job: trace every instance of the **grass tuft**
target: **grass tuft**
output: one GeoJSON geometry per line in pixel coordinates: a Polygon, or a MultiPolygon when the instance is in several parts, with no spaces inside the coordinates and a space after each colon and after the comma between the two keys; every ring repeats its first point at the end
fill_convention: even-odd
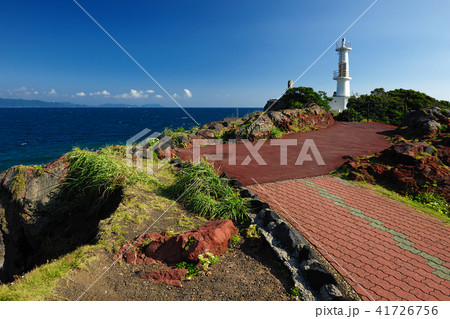
{"type": "Polygon", "coordinates": [[[282,137],[284,132],[280,129],[277,127],[272,127],[271,129],[270,138],[272,138],[277,139],[282,137]]]}
{"type": "Polygon", "coordinates": [[[186,192],[181,200],[193,213],[206,218],[229,219],[239,222],[244,222],[249,220],[246,214],[247,206],[247,201],[242,198],[236,190],[229,186],[227,182],[219,177],[212,164],[203,161],[197,165],[194,165],[179,172],[175,183],[171,188],[173,196],[177,197],[186,192]]]}
{"type": "Polygon", "coordinates": [[[76,148],[71,152],[67,154],[67,159],[70,165],[69,175],[66,180],[65,190],[69,194],[75,194],[78,196],[85,196],[93,193],[98,194],[103,198],[107,197],[118,189],[128,185],[133,185],[139,182],[147,184],[157,184],[157,180],[153,177],[149,175],[139,171],[132,167],[127,166],[118,147],[108,147],[96,152],[76,148]]]}

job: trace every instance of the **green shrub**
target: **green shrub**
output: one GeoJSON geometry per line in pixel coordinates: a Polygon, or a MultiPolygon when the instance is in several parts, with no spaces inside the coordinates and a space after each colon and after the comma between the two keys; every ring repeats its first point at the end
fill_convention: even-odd
{"type": "Polygon", "coordinates": [[[331,98],[327,97],[324,91],[315,92],[313,88],[309,87],[295,87],[287,90],[284,94],[280,99],[284,104],[289,106],[292,108],[298,108],[307,103],[315,103],[329,110],[330,108],[328,101],[331,101],[331,98]]]}
{"type": "Polygon", "coordinates": [[[426,192],[417,195],[413,197],[414,200],[419,202],[425,205],[430,207],[440,213],[442,213],[448,216],[450,216],[450,206],[448,202],[441,196],[437,194],[433,193],[426,192]]]}

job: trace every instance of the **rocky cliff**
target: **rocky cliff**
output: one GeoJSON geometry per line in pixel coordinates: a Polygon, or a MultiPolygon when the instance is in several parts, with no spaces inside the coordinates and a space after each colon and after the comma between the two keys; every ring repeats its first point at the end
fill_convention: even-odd
{"type": "Polygon", "coordinates": [[[15,166],[0,174],[0,281],[7,281],[12,280],[13,276],[27,271],[36,266],[70,251],[82,244],[89,242],[96,235],[98,222],[101,217],[100,211],[110,204],[106,202],[94,209],[89,209],[89,201],[81,205],[65,192],[65,181],[70,176],[69,167],[65,157],[60,158],[42,167],[15,166]]]}

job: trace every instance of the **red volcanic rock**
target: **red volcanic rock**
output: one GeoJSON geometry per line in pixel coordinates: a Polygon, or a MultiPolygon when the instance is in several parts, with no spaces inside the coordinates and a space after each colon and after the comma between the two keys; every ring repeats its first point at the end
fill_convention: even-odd
{"type": "Polygon", "coordinates": [[[158,145],[155,149],[155,152],[159,159],[170,159],[176,156],[176,152],[172,146],[168,146],[164,148],[162,146],[158,145]]]}
{"type": "MultiPolygon", "coordinates": [[[[150,264],[158,262],[162,262],[173,264],[185,261],[196,263],[199,255],[209,252],[215,255],[220,255],[227,252],[230,240],[232,236],[239,232],[230,220],[215,220],[202,225],[195,229],[179,234],[170,237],[167,232],[155,233],[149,233],[139,237],[135,240],[124,244],[114,257],[125,260],[129,264],[139,265],[144,264],[150,264]]],[[[143,271],[138,274],[140,278],[152,280],[174,286],[181,287],[181,278],[185,277],[187,270],[183,269],[170,269],[163,271],[143,271]]]]}
{"type": "Polygon", "coordinates": [[[163,262],[171,264],[177,263],[183,261],[198,262],[198,256],[209,252],[215,255],[221,255],[227,251],[230,240],[232,236],[239,232],[230,220],[214,220],[200,226],[196,229],[172,236],[168,236],[167,232],[146,234],[131,242],[124,244],[116,254],[116,258],[123,258],[128,264],[137,264],[138,260],[142,260],[143,263],[163,262]]]}
{"type": "Polygon", "coordinates": [[[137,259],[137,255],[136,252],[129,251],[124,254],[124,257],[127,261],[127,263],[132,264],[136,264],[137,259]]]}
{"type": "Polygon", "coordinates": [[[162,283],[173,286],[178,287],[182,287],[181,280],[186,277],[187,271],[186,269],[167,269],[169,270],[155,271],[140,271],[137,276],[142,279],[151,280],[158,283],[162,283]]]}

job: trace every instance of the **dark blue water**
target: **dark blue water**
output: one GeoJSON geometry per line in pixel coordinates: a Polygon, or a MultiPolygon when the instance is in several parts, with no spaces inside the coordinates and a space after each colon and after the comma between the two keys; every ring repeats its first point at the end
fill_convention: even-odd
{"type": "MultiPolygon", "coordinates": [[[[75,146],[83,148],[95,149],[109,144],[125,144],[126,140],[146,128],[155,131],[162,132],[166,127],[173,128],[183,127],[188,129],[196,125],[180,108],[41,108],[0,108],[0,172],[19,164],[27,165],[48,163],[69,151],[75,146]]],[[[202,125],[226,117],[236,115],[236,108],[190,108],[186,110],[202,125]]],[[[261,108],[239,108],[239,116],[243,116],[261,108]]]]}

